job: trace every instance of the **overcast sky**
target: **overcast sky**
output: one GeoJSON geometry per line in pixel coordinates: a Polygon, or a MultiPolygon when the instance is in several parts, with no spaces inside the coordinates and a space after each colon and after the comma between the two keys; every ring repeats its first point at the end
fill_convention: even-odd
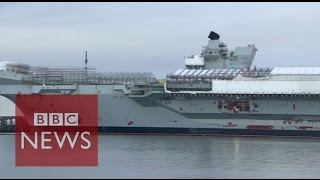
{"type": "Polygon", "coordinates": [[[143,71],[152,72],[159,78],[163,78],[167,74],[184,67],[184,57],[193,54],[200,54],[202,46],[207,44],[209,31],[213,30],[220,34],[220,39],[227,44],[230,50],[238,46],[246,46],[250,43],[255,45],[258,49],[253,65],[261,67],[288,66],[320,66],[320,3],[183,3],[109,3],[0,3],[0,61],[15,61],[36,66],[46,65],[51,66],[84,66],[84,53],[88,49],[89,66],[94,67],[99,71],[143,71]]]}

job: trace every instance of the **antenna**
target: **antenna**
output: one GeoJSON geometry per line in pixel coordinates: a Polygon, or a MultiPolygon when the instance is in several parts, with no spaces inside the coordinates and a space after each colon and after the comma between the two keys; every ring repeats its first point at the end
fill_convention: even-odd
{"type": "Polygon", "coordinates": [[[85,51],[85,70],[86,84],[87,84],[88,79],[88,75],[87,68],[88,70],[87,63],[88,65],[87,51],[85,51]]]}
{"type": "Polygon", "coordinates": [[[87,70],[87,65],[88,61],[87,56],[87,51],[85,51],[85,70],[87,70]]]}

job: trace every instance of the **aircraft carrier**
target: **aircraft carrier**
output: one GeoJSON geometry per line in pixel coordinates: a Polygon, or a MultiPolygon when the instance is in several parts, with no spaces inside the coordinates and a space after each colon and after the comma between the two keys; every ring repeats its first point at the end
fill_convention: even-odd
{"type": "MultiPolygon", "coordinates": [[[[207,45],[203,47],[201,53],[185,58],[185,66],[167,75],[165,80],[159,80],[152,73],[122,72],[99,72],[86,66],[78,68],[56,67],[40,67],[14,62],[0,62],[0,94],[15,103],[16,94],[98,94],[99,117],[98,122],[100,133],[143,134],[170,134],[203,135],[261,136],[299,136],[320,137],[320,67],[283,67],[263,68],[251,67],[257,50],[253,44],[229,50],[226,44],[220,41],[220,35],[211,31],[208,36],[209,40],[207,45]]],[[[3,120],[1,126],[3,131],[13,130],[14,121],[3,120]]]]}

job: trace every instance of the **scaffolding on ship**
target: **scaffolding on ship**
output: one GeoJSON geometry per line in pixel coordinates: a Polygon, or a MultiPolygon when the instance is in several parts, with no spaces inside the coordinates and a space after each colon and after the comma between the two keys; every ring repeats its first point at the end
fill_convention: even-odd
{"type": "Polygon", "coordinates": [[[148,72],[96,72],[95,69],[89,68],[83,69],[85,68],[65,67],[29,67],[25,77],[24,76],[23,81],[28,82],[35,84],[53,84],[51,85],[58,84],[62,85],[65,84],[133,84],[137,85],[150,84],[156,82],[156,78],[152,73],[148,72]]]}

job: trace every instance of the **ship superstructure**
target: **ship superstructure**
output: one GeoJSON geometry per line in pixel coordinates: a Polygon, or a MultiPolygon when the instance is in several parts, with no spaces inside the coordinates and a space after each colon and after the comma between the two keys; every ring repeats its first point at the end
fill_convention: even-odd
{"type": "Polygon", "coordinates": [[[220,41],[220,35],[210,31],[208,44],[204,46],[200,54],[190,56],[185,59],[185,67],[178,69],[173,73],[167,74],[165,82],[161,83],[152,73],[120,73],[101,73],[89,68],[65,68],[33,67],[24,64],[5,62],[1,63],[0,84],[0,94],[15,102],[15,94],[97,94],[99,101],[99,131],[106,133],[159,133],[182,134],[250,135],[303,136],[320,136],[320,113],[318,109],[320,105],[320,67],[285,67],[263,68],[251,67],[257,50],[253,44],[242,47],[236,47],[233,51],[229,51],[226,44],[220,41]]]}

